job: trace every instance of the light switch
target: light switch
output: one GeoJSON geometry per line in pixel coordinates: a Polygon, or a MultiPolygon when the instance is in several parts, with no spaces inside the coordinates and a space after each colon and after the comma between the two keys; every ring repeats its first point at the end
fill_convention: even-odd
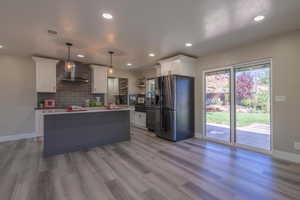
{"type": "Polygon", "coordinates": [[[278,102],[285,102],[286,100],[286,96],[275,96],[275,101],[278,102]]]}
{"type": "Polygon", "coordinates": [[[300,150],[300,142],[295,142],[294,144],[294,148],[297,150],[300,150]]]}

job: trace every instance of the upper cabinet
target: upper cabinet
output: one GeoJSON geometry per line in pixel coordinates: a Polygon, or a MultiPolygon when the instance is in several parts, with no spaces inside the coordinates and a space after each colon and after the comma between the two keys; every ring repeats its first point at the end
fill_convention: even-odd
{"type": "Polygon", "coordinates": [[[111,77],[109,78],[108,79],[108,94],[111,95],[119,95],[119,80],[120,79],[111,77]]]}
{"type": "Polygon", "coordinates": [[[160,67],[156,67],[157,71],[157,75],[161,76],[174,75],[181,75],[195,77],[196,71],[196,69],[197,59],[190,57],[182,55],[178,55],[178,56],[173,57],[163,60],[159,61],[160,67]]]}
{"type": "Polygon", "coordinates": [[[38,57],[33,57],[34,62],[35,60],[36,66],[36,92],[55,93],[56,91],[56,64],[60,61],[58,60],[51,59],[38,57]]]}
{"type": "Polygon", "coordinates": [[[92,70],[91,85],[92,91],[90,91],[94,94],[107,93],[107,67],[100,66],[96,65],[90,65],[90,66],[92,70]]]}

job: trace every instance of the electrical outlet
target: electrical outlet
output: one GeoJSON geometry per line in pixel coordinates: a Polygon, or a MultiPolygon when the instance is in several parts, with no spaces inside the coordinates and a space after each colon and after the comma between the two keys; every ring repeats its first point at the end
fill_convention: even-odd
{"type": "Polygon", "coordinates": [[[300,142],[295,142],[294,144],[294,148],[297,150],[300,150],[300,142]]]}
{"type": "Polygon", "coordinates": [[[278,102],[282,102],[286,101],[286,96],[275,96],[275,101],[278,102]]]}

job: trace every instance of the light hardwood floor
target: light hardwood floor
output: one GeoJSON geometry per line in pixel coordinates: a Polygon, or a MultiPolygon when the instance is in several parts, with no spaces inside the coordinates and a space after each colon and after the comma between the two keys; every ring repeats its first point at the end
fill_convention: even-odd
{"type": "Polygon", "coordinates": [[[131,141],[93,149],[87,152],[79,152],[56,156],[47,159],[41,158],[42,144],[34,140],[23,140],[15,142],[0,143],[0,200],[117,200],[121,199],[128,200],[182,200],[223,199],[227,200],[242,199],[250,200],[287,199],[300,199],[300,165],[272,159],[268,156],[248,151],[220,145],[195,139],[191,139],[176,143],[169,142],[158,138],[148,132],[133,128],[131,141]]]}

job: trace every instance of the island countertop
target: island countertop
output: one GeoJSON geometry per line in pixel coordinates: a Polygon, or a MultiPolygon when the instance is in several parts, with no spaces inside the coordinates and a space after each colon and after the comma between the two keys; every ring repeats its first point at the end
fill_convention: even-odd
{"type": "Polygon", "coordinates": [[[84,110],[82,111],[72,111],[70,112],[65,109],[49,109],[39,110],[40,114],[45,115],[50,115],[67,114],[76,114],[85,113],[102,112],[113,112],[124,111],[128,111],[132,109],[129,107],[122,107],[115,109],[108,109],[104,107],[99,107],[97,108],[84,108],[84,110]]]}

